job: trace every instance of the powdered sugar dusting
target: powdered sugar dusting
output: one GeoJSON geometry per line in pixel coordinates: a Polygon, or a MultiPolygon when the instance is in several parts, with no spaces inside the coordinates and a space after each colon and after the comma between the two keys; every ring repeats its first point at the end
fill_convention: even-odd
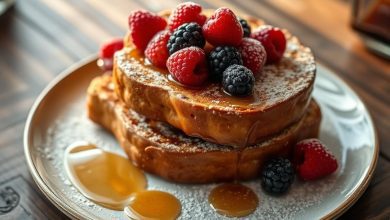
{"type": "Polygon", "coordinates": [[[254,88],[254,93],[250,102],[243,102],[243,104],[239,104],[231,102],[231,98],[224,93],[219,84],[212,83],[199,90],[184,89],[169,80],[166,71],[160,70],[146,64],[143,58],[130,48],[126,48],[121,51],[116,53],[115,60],[119,69],[125,74],[133,80],[152,86],[157,86],[162,88],[172,94],[178,94],[184,96],[189,97],[188,101],[193,102],[198,105],[203,105],[203,103],[212,103],[209,108],[221,109],[227,111],[244,109],[260,107],[264,110],[293,97],[309,88],[314,83],[316,66],[313,55],[310,49],[302,45],[298,39],[290,34],[287,30],[283,30],[287,41],[287,48],[281,61],[275,64],[264,66],[262,73],[257,77],[254,88]],[[220,100],[216,104],[214,100],[220,100]]]}
{"type": "Polygon", "coordinates": [[[325,144],[323,144],[320,140],[313,138],[310,139],[306,139],[301,141],[297,143],[297,148],[304,152],[305,149],[310,149],[315,151],[319,153],[325,157],[335,160],[337,159],[335,157],[325,144]]]}
{"type": "MultiPolygon", "coordinates": [[[[69,203],[76,203],[78,207],[89,212],[97,218],[106,219],[126,219],[127,217],[120,211],[113,211],[100,206],[90,201],[83,196],[73,187],[68,179],[64,170],[63,159],[65,150],[68,146],[76,141],[83,140],[94,144],[106,150],[112,151],[124,156],[125,154],[113,136],[87,118],[84,105],[84,100],[74,103],[74,106],[61,116],[54,121],[49,129],[46,138],[45,144],[40,147],[41,157],[50,173],[54,173],[54,178],[62,184],[61,196],[69,203]]],[[[312,182],[303,182],[296,180],[287,194],[283,196],[279,197],[270,196],[263,191],[259,179],[255,179],[251,181],[245,182],[243,184],[253,189],[259,198],[259,205],[256,211],[252,214],[241,219],[293,219],[298,215],[311,207],[315,207],[336,188],[335,181],[338,178],[336,174],[320,181],[312,182]]],[[[168,192],[176,196],[180,201],[182,205],[182,211],[179,219],[195,219],[229,219],[218,214],[209,206],[208,199],[209,193],[217,184],[190,185],[186,184],[177,184],[165,181],[153,175],[147,174],[148,185],[148,189],[154,189],[168,192]]],[[[161,128],[167,136],[171,135],[173,131],[165,127],[161,128]]],[[[140,131],[146,124],[146,119],[140,116],[139,121],[145,121],[140,126],[140,131]]],[[[183,137],[183,141],[193,141],[188,138],[183,137]]]]}
{"type": "Polygon", "coordinates": [[[161,122],[147,120],[144,116],[139,114],[132,110],[126,110],[122,107],[123,115],[125,116],[122,121],[126,123],[126,127],[131,129],[135,134],[148,140],[162,148],[168,151],[181,152],[181,151],[190,152],[222,151],[229,151],[233,149],[232,147],[221,145],[216,144],[204,141],[200,138],[190,137],[186,135],[180,131],[165,123],[161,122]]]}
{"type": "MultiPolygon", "coordinates": [[[[139,137],[149,140],[154,145],[167,151],[174,152],[200,152],[223,151],[230,151],[235,150],[232,146],[222,145],[206,141],[199,138],[187,136],[181,131],[167,124],[162,122],[149,120],[144,116],[130,109],[127,109],[118,102],[115,109],[117,111],[116,116],[118,121],[124,123],[126,128],[139,137]]],[[[265,141],[247,147],[250,148],[260,148],[282,140],[287,136],[295,132],[302,123],[305,123],[306,118],[310,118],[314,112],[314,108],[309,108],[309,109],[303,119],[284,129],[272,137],[270,137],[265,141]]],[[[104,95],[104,93],[100,93],[99,95],[104,95]]]]}
{"type": "Polygon", "coordinates": [[[119,51],[115,54],[115,61],[118,67],[130,78],[139,80],[141,82],[154,85],[158,85],[165,89],[170,89],[168,79],[166,74],[162,73],[160,69],[156,69],[150,64],[148,60],[143,58],[137,51],[130,48],[124,48],[123,50],[119,51]]]}
{"type": "Polygon", "coordinates": [[[252,70],[253,73],[256,77],[262,70],[262,69],[266,62],[267,55],[265,49],[262,44],[258,41],[254,39],[250,38],[244,38],[239,48],[243,61],[243,65],[247,67],[252,70]]]}

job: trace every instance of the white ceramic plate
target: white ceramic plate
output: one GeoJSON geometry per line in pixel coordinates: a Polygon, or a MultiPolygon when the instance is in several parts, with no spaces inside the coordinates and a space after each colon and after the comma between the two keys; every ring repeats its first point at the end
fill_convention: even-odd
{"type": "MultiPolygon", "coordinates": [[[[313,182],[303,182],[296,180],[288,194],[280,197],[273,197],[266,194],[261,188],[259,179],[242,183],[252,188],[257,193],[260,202],[256,211],[244,219],[306,219],[333,218],[339,216],[351,206],[362,194],[368,185],[373,173],[378,155],[378,147],[376,135],[372,121],[365,106],[356,94],[338,77],[322,66],[318,65],[318,73],[315,85],[314,96],[321,106],[323,117],[321,127],[320,138],[331,150],[337,158],[340,166],[336,173],[324,179],[313,182]]],[[[66,176],[63,163],[65,148],[75,141],[82,140],[91,142],[102,148],[125,155],[112,135],[90,121],[86,116],[85,100],[87,87],[91,79],[101,73],[96,64],[96,56],[72,67],[57,77],[40,95],[31,110],[26,124],[24,140],[26,158],[33,177],[42,192],[61,210],[70,217],[86,219],[127,219],[123,212],[110,210],[95,204],[82,196],[72,185],[66,176]]],[[[147,175],[149,189],[157,189],[173,193],[181,202],[183,207],[180,219],[225,219],[210,208],[207,199],[208,194],[215,184],[199,185],[189,185],[169,183],[155,176],[147,175]]]]}

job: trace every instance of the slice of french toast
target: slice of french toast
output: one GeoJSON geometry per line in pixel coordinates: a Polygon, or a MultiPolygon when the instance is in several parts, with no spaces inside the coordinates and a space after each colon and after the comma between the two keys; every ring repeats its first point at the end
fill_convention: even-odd
{"type": "MultiPolygon", "coordinates": [[[[113,71],[115,90],[118,96],[123,102],[126,108],[130,108],[150,119],[166,122],[179,129],[189,136],[199,137],[210,142],[237,147],[248,146],[265,140],[296,122],[302,117],[309,104],[315,78],[316,67],[313,55],[310,49],[302,45],[297,38],[291,35],[288,31],[284,30],[287,41],[287,48],[283,58],[279,63],[265,66],[262,73],[256,79],[253,95],[245,98],[232,97],[223,92],[220,84],[210,83],[199,89],[186,88],[171,80],[167,71],[153,67],[129,42],[128,37],[124,38],[126,47],[121,51],[117,52],[114,58],[114,66],[113,71]]],[[[247,17],[248,22],[254,29],[263,24],[261,20],[247,17]]],[[[168,12],[163,13],[166,17],[168,12]]]]}
{"type": "Polygon", "coordinates": [[[263,162],[273,157],[288,155],[297,141],[318,136],[321,117],[319,106],[312,100],[302,118],[290,126],[264,141],[246,148],[240,149],[208,142],[198,138],[188,136],[168,124],[148,119],[132,110],[125,107],[113,90],[112,76],[104,75],[94,79],[89,86],[87,102],[88,115],[90,119],[112,132],[133,163],[144,170],[162,177],[171,181],[185,183],[207,183],[240,179],[244,180],[256,177],[260,172],[263,162]]]}

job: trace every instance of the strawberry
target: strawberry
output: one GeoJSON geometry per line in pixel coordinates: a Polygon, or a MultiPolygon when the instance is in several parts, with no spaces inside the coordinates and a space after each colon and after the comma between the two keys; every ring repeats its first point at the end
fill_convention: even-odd
{"type": "Polygon", "coordinates": [[[162,68],[166,68],[166,62],[169,56],[169,54],[167,46],[168,41],[170,37],[170,33],[168,30],[164,30],[157,33],[152,39],[149,43],[145,51],[145,56],[154,66],[162,68]]]}
{"type": "Polygon", "coordinates": [[[149,42],[156,33],[166,28],[167,23],[165,19],[153,13],[147,11],[141,10],[137,10],[139,11],[134,11],[130,13],[128,20],[129,21],[130,33],[132,40],[134,44],[137,49],[143,52],[149,42]]]}
{"type": "Polygon", "coordinates": [[[207,41],[215,46],[220,45],[224,45],[237,46],[241,43],[243,36],[243,29],[236,15],[228,8],[223,7],[216,10],[213,15],[209,18],[203,26],[203,33],[207,41]]]}
{"type": "Polygon", "coordinates": [[[286,48],[286,40],[284,35],[282,31],[278,28],[267,25],[265,25],[251,34],[251,38],[253,38],[261,42],[265,49],[267,53],[267,64],[275,63],[279,61],[282,58],[286,48]]]}
{"type": "Polygon", "coordinates": [[[315,180],[326,176],[331,174],[337,169],[338,165],[337,161],[330,151],[326,148],[324,144],[317,139],[306,139],[296,144],[293,158],[293,162],[296,168],[297,172],[301,179],[308,181],[311,180],[315,180]]]}
{"type": "Polygon", "coordinates": [[[172,32],[181,25],[185,23],[195,22],[199,24],[201,26],[203,25],[207,18],[206,16],[201,14],[202,8],[200,5],[192,2],[186,2],[178,5],[173,11],[169,17],[168,22],[168,29],[172,32]]]}
{"type": "Polygon", "coordinates": [[[242,42],[238,48],[241,54],[241,55],[243,61],[243,65],[252,71],[255,76],[261,72],[264,65],[266,61],[266,56],[267,56],[266,52],[264,48],[260,42],[254,39],[248,38],[243,38],[242,42]]]}
{"type": "Polygon", "coordinates": [[[203,84],[207,80],[208,76],[206,57],[205,53],[202,48],[191,46],[193,47],[188,47],[180,50],[172,54],[168,59],[167,63],[167,67],[169,71],[176,80],[180,83],[191,86],[199,86],[203,84]]]}

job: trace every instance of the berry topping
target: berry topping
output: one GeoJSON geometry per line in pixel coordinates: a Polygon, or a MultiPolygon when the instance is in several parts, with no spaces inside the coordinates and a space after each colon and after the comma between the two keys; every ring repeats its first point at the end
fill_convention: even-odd
{"type": "Polygon", "coordinates": [[[124,45],[123,39],[121,38],[115,38],[102,44],[99,53],[99,57],[102,58],[113,58],[114,53],[117,51],[122,49],[124,45]]]}
{"type": "Polygon", "coordinates": [[[167,67],[169,71],[176,80],[180,83],[191,86],[199,86],[203,84],[207,80],[208,74],[207,68],[206,57],[205,53],[202,48],[196,47],[189,47],[178,51],[171,55],[168,59],[167,63],[167,67]]]}
{"type": "Polygon", "coordinates": [[[243,38],[242,42],[238,48],[241,54],[244,66],[250,69],[253,73],[255,75],[259,74],[261,72],[264,65],[266,61],[267,56],[266,52],[264,48],[260,42],[254,39],[248,38],[243,38]]]}
{"type": "Polygon", "coordinates": [[[236,96],[243,96],[251,94],[254,86],[255,79],[252,72],[247,68],[241,65],[237,65],[235,64],[230,66],[223,72],[222,85],[224,90],[231,95],[236,96]]]}
{"type": "Polygon", "coordinates": [[[210,52],[210,53],[208,57],[209,67],[212,74],[212,78],[215,80],[219,80],[222,78],[222,74],[226,68],[227,68],[231,65],[236,64],[242,65],[243,63],[241,56],[241,55],[238,50],[234,47],[228,46],[219,46],[210,52]]]}
{"type": "Polygon", "coordinates": [[[239,21],[243,29],[243,37],[249,37],[251,33],[251,28],[248,23],[245,19],[240,18],[239,21]]]}
{"type": "Polygon", "coordinates": [[[153,37],[156,33],[166,28],[167,23],[164,18],[150,12],[142,10],[131,12],[128,19],[129,23],[130,31],[130,35],[135,46],[139,50],[143,52],[149,42],[153,37]]]}
{"type": "Polygon", "coordinates": [[[181,25],[185,23],[195,22],[202,26],[206,20],[208,18],[204,15],[200,14],[202,10],[202,7],[198,4],[191,2],[184,2],[186,3],[179,4],[171,14],[168,20],[168,29],[172,32],[181,25]]]}
{"type": "Polygon", "coordinates": [[[202,14],[200,14],[197,19],[196,23],[197,23],[201,26],[203,26],[207,19],[207,16],[202,14]]]}
{"type": "Polygon", "coordinates": [[[192,23],[187,23],[183,24],[178,28],[175,31],[171,36],[167,44],[169,54],[172,54],[177,51],[184,48],[194,46],[198,47],[203,48],[205,44],[205,40],[202,34],[202,27],[198,24],[194,22],[190,22],[192,23]]]}
{"type": "Polygon", "coordinates": [[[306,139],[296,144],[295,148],[293,161],[296,168],[297,172],[301,179],[306,180],[315,180],[323,177],[328,175],[332,173],[337,169],[338,165],[337,161],[330,151],[326,148],[324,144],[317,139],[306,139]]]}
{"type": "Polygon", "coordinates": [[[123,39],[121,38],[116,38],[104,43],[100,48],[99,54],[100,60],[99,58],[98,65],[104,70],[111,70],[113,66],[113,56],[115,52],[122,49],[124,45],[123,39]]]}
{"type": "Polygon", "coordinates": [[[274,158],[270,162],[266,164],[262,172],[262,185],[265,191],[274,194],[281,194],[286,192],[289,188],[293,182],[294,178],[294,169],[291,163],[288,159],[282,158],[274,158]]]}
{"type": "Polygon", "coordinates": [[[240,44],[243,37],[243,29],[235,14],[230,9],[222,7],[216,10],[214,14],[209,18],[203,26],[203,32],[206,40],[215,46],[222,45],[226,45],[237,46],[240,44]]]}
{"type": "Polygon", "coordinates": [[[282,31],[278,28],[273,27],[267,25],[254,32],[251,34],[251,38],[253,38],[261,42],[265,49],[267,53],[267,63],[273,63],[277,62],[281,59],[286,48],[286,40],[284,35],[282,31]]]}
{"type": "Polygon", "coordinates": [[[166,62],[169,56],[169,53],[166,45],[167,45],[170,36],[170,32],[167,30],[163,30],[165,31],[161,31],[155,35],[149,43],[145,51],[145,56],[154,66],[162,68],[166,68],[166,62]]]}

